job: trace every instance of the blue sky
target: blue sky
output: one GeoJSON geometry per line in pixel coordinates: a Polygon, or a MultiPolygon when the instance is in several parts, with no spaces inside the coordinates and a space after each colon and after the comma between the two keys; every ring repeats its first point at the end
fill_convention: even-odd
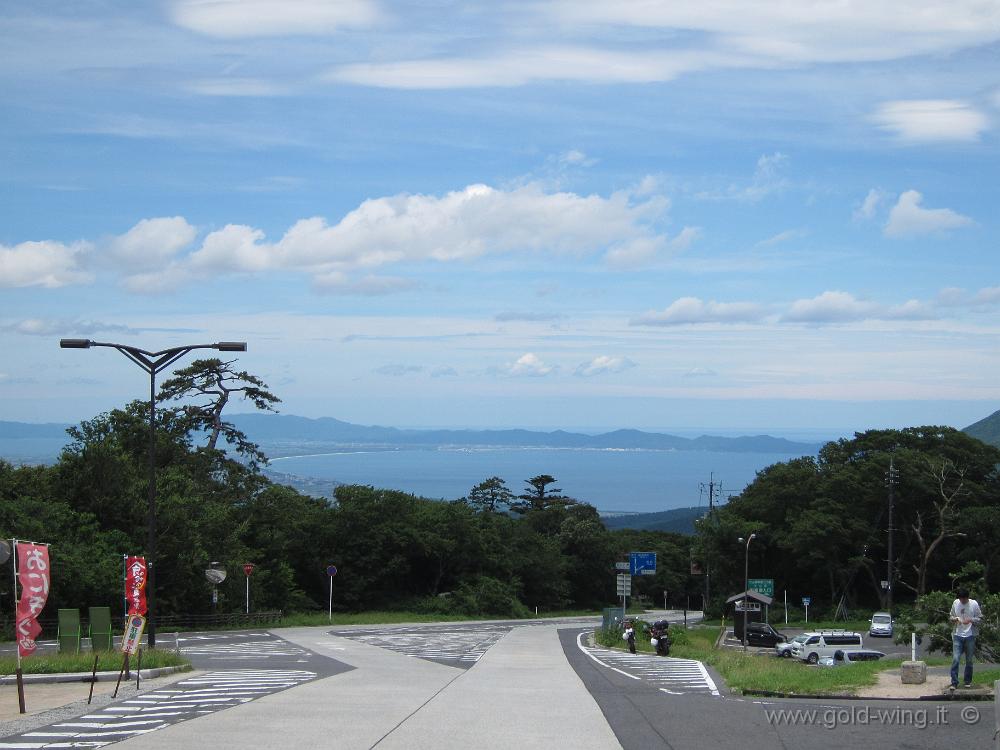
{"type": "Polygon", "coordinates": [[[1000,5],[975,0],[867,2],[710,0],[390,3],[370,0],[179,0],[147,3],[82,1],[7,4],[0,12],[0,143],[0,420],[76,421],[146,394],[143,372],[112,350],[60,351],[59,337],[83,337],[155,349],[220,340],[247,340],[239,365],[267,380],[287,413],[402,426],[638,428],[672,430],[854,430],[933,423],[964,426],[1000,408],[1000,282],[997,239],[1000,5]]]}

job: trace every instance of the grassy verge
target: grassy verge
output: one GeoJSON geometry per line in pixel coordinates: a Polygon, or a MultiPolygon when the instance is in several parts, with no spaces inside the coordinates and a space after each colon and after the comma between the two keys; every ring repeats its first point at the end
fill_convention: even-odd
{"type": "MultiPolygon", "coordinates": [[[[94,654],[90,652],[76,654],[47,654],[35,655],[22,659],[22,674],[51,674],[85,672],[90,672],[94,665],[94,654]]],[[[171,650],[143,650],[141,665],[143,669],[173,666],[190,666],[188,660],[171,650]]],[[[119,671],[122,666],[122,653],[115,651],[99,653],[97,671],[119,671]]],[[[13,675],[16,669],[16,657],[0,657],[0,675],[13,675]]],[[[133,668],[137,665],[136,657],[130,657],[130,663],[133,668]]]]}

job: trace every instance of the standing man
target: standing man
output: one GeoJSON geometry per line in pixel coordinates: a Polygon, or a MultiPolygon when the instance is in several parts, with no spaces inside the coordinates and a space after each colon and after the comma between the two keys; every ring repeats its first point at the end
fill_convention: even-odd
{"type": "Polygon", "coordinates": [[[951,668],[951,690],[958,687],[959,664],[963,653],[965,654],[964,687],[971,687],[973,674],[973,659],[975,648],[975,640],[982,613],[978,601],[970,599],[968,590],[964,587],[958,589],[956,593],[957,597],[952,606],[950,614],[950,621],[953,625],[953,660],[951,668]]]}

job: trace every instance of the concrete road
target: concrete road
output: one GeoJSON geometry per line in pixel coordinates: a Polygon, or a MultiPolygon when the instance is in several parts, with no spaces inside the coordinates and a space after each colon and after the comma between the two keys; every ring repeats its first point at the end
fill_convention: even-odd
{"type": "Polygon", "coordinates": [[[555,625],[538,625],[512,628],[469,669],[456,668],[310,628],[277,630],[286,641],[353,667],[349,671],[303,684],[235,707],[128,739],[122,745],[123,750],[151,750],[184,748],[279,748],[321,746],[344,748],[454,749],[483,748],[563,748],[610,750],[621,747],[594,699],[564,657],[555,625]]]}

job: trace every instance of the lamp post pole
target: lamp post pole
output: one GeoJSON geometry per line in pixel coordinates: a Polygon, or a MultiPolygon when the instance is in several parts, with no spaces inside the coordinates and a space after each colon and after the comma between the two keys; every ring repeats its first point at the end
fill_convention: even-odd
{"type": "Polygon", "coordinates": [[[212,349],[228,352],[246,351],[246,342],[219,342],[211,344],[188,345],[152,352],[122,344],[94,341],[86,339],[60,339],[60,347],[66,349],[88,349],[94,347],[108,347],[116,349],[148,373],[150,378],[148,459],[147,550],[147,624],[146,629],[149,648],[155,648],[155,627],[154,614],[156,569],[155,565],[157,533],[156,523],[155,420],[155,383],[157,374],[191,351],[198,349],[212,349]]]}
{"type": "MultiPolygon", "coordinates": [[[[746,540],[745,559],[745,582],[743,602],[743,629],[742,646],[744,653],[747,649],[747,634],[748,612],[748,558],[750,542],[757,536],[752,532],[746,540]]],[[[743,542],[742,537],[738,541],[743,542]]]]}

